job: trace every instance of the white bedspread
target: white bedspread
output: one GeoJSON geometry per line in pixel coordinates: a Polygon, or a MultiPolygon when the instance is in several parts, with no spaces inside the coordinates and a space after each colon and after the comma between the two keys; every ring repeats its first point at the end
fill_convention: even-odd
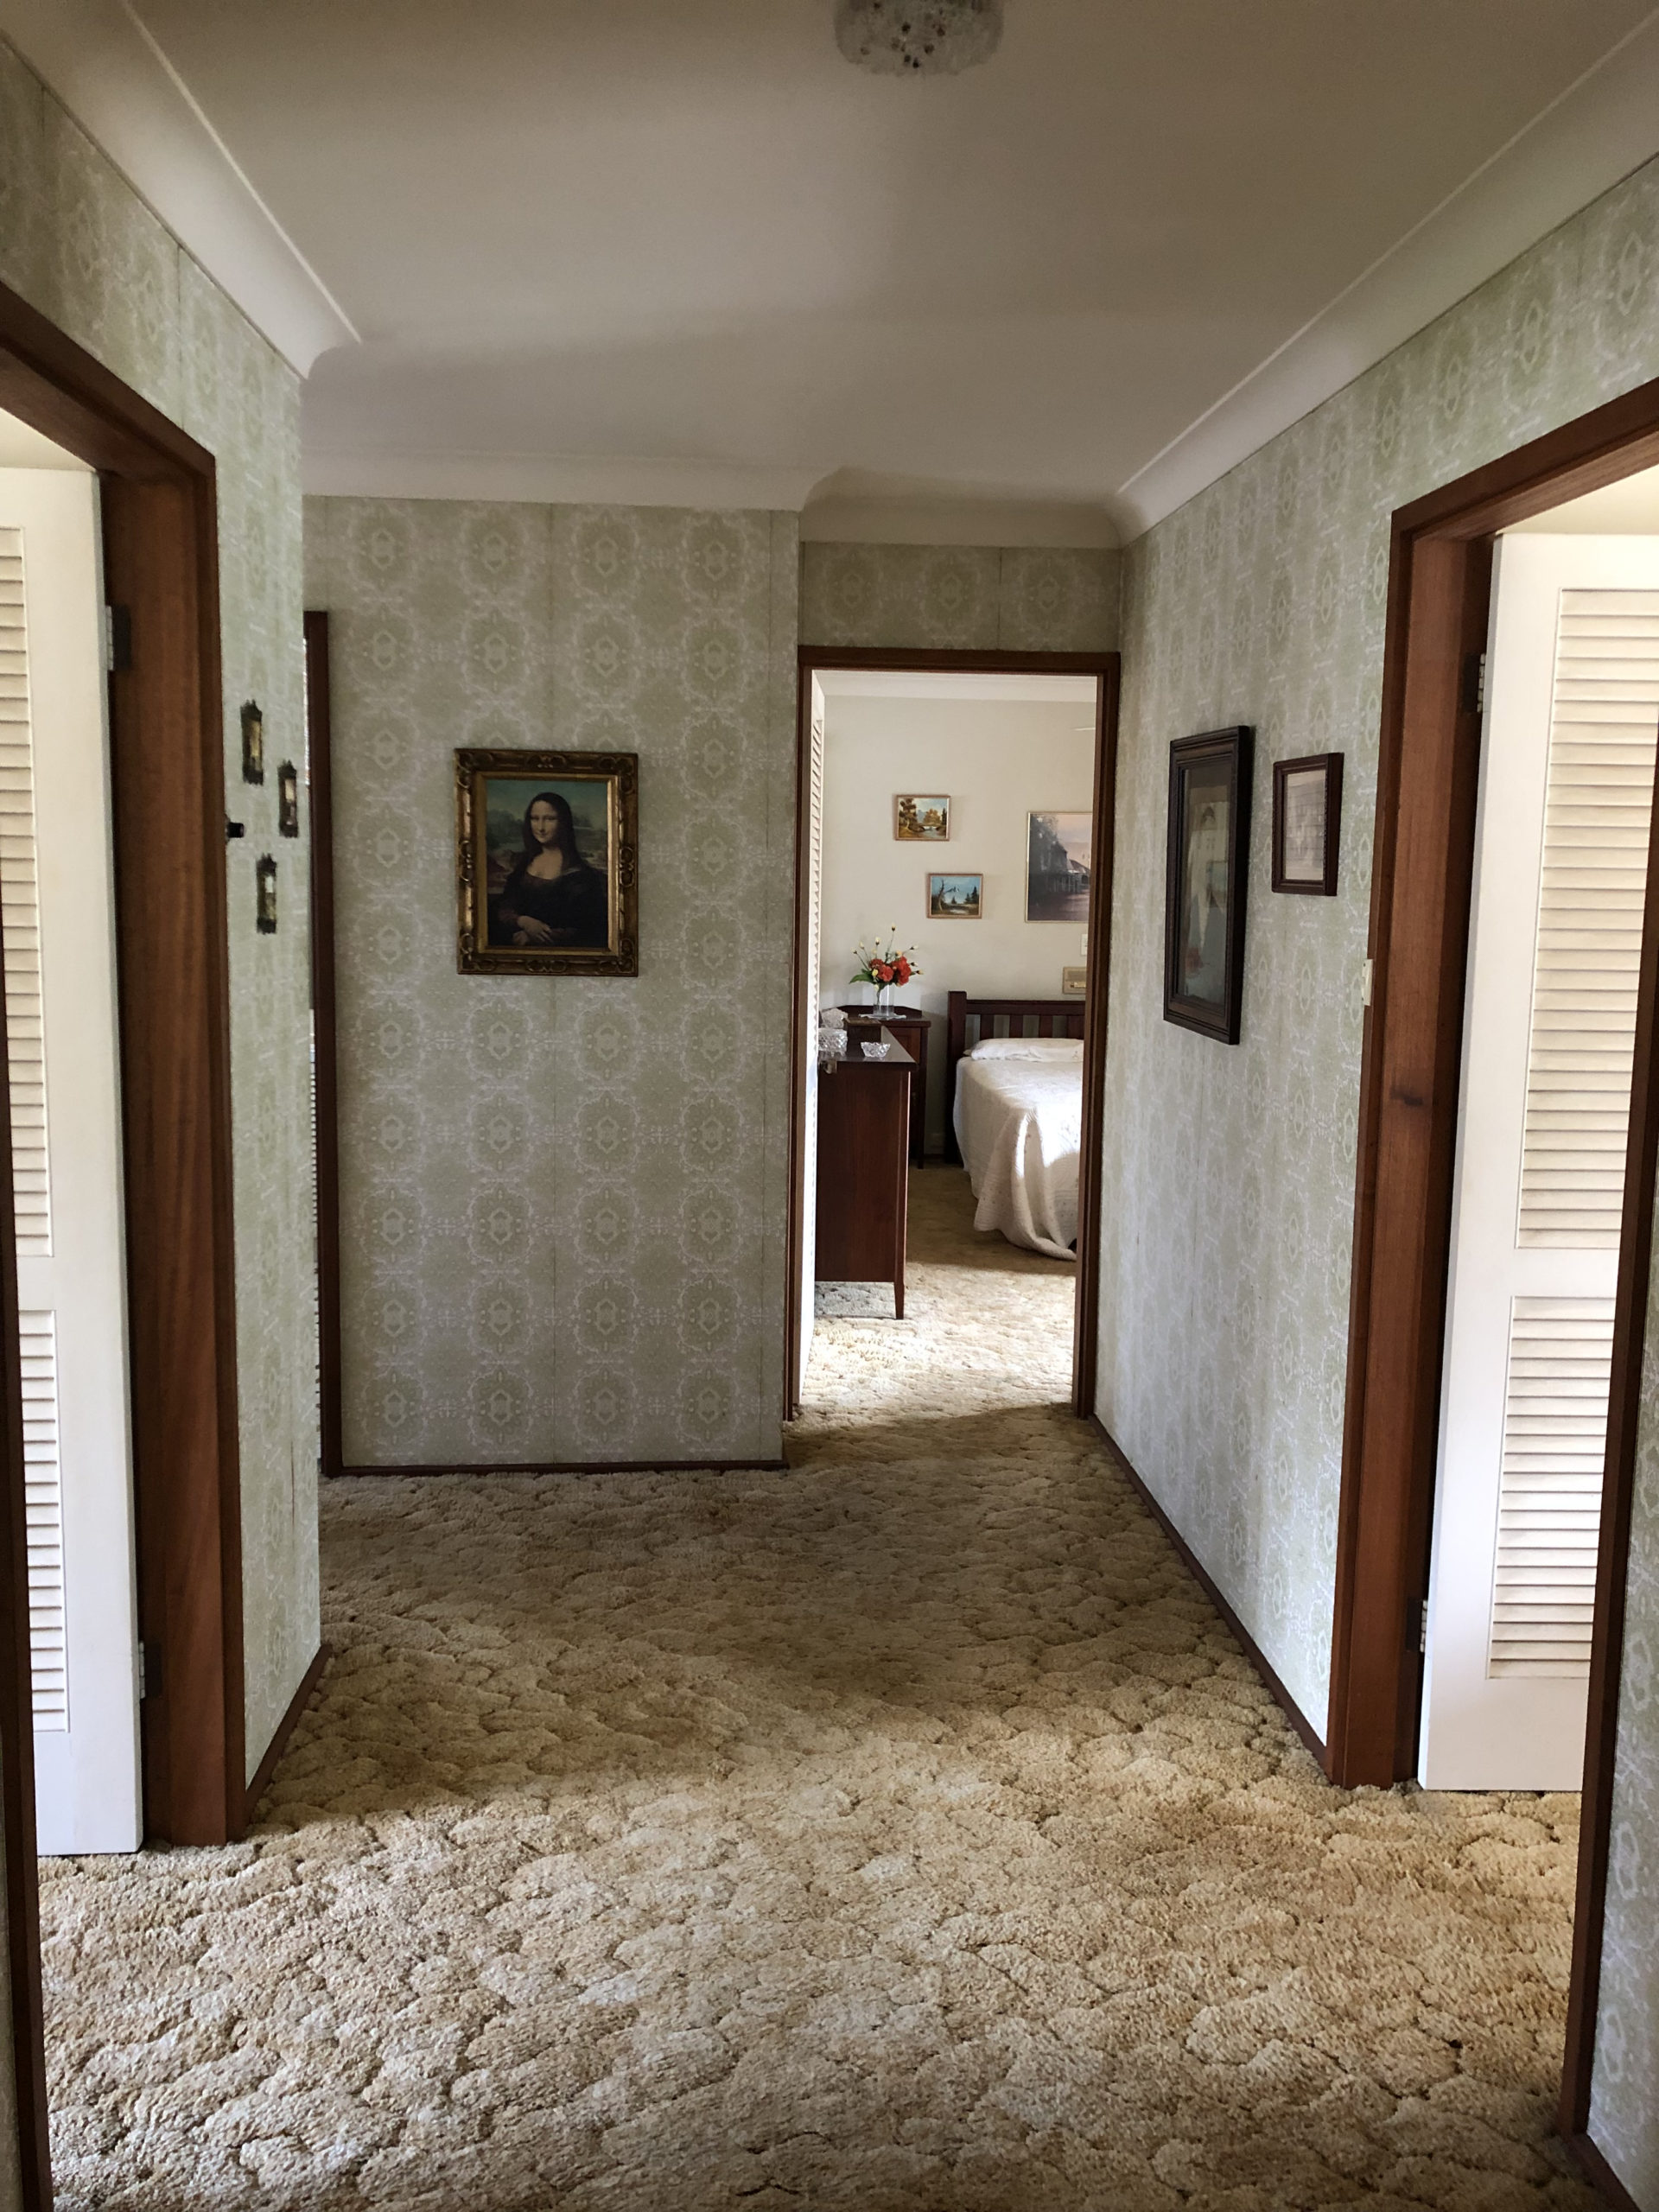
{"type": "Polygon", "coordinates": [[[1071,1259],[1076,1238],[1082,1074],[1080,1049],[1075,1057],[1058,1054],[1039,1058],[977,1058],[971,1052],[958,1063],[953,1123],[976,1200],[976,1228],[998,1230],[1011,1242],[1057,1258],[1071,1259]]]}

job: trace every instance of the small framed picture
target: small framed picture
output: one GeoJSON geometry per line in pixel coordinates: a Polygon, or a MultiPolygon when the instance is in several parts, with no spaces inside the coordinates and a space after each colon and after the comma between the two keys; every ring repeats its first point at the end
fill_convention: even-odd
{"type": "Polygon", "coordinates": [[[1172,742],[1170,752],[1167,846],[1164,1019],[1231,1045],[1239,1042],[1254,731],[1243,726],[1172,742]]]}
{"type": "Polygon", "coordinates": [[[261,934],[275,934],[277,928],[277,863],[273,856],[268,854],[260,857],[256,866],[256,929],[261,934]]]}
{"type": "Polygon", "coordinates": [[[455,754],[457,823],[458,965],[461,974],[631,976],[638,975],[638,753],[565,753],[460,748],[455,754]]]}
{"type": "Polygon", "coordinates": [[[1053,921],[1087,925],[1091,866],[1092,817],[1086,810],[1032,812],[1027,817],[1027,862],[1026,919],[1030,922],[1053,921]]]}
{"type": "Polygon", "coordinates": [[[949,839],[950,800],[948,795],[895,795],[893,837],[899,842],[944,842],[949,839]]]}
{"type": "Polygon", "coordinates": [[[1271,884],[1273,891],[1334,897],[1337,888],[1340,810],[1344,755],[1338,753],[1278,761],[1274,764],[1271,884]]]}
{"type": "Polygon", "coordinates": [[[1063,965],[1061,989],[1063,995],[1085,995],[1086,989],[1087,969],[1086,964],[1063,965]]]}
{"type": "Polygon", "coordinates": [[[284,837],[297,838],[300,833],[298,780],[296,766],[291,762],[283,762],[277,770],[278,819],[279,834],[284,837]]]}
{"type": "Polygon", "coordinates": [[[264,782],[264,765],[263,711],[257,701],[249,700],[240,708],[240,723],[243,779],[248,784],[261,785],[264,782]]]}
{"type": "Polygon", "coordinates": [[[982,913],[982,874],[952,874],[931,873],[927,877],[927,918],[936,920],[980,919],[982,913]]]}

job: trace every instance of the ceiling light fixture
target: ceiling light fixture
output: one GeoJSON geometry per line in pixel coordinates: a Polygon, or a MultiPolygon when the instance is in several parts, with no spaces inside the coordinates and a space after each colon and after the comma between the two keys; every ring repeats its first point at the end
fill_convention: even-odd
{"type": "Polygon", "coordinates": [[[836,33],[840,51],[849,60],[877,74],[953,74],[985,60],[996,50],[1002,32],[1002,0],[836,0],[836,33]]]}

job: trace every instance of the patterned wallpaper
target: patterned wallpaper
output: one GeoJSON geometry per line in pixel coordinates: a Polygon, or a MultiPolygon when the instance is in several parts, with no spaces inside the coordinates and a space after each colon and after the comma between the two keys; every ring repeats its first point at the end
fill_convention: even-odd
{"type": "Polygon", "coordinates": [[[793,855],[798,543],[793,516],[326,498],[306,503],[310,603],[331,612],[341,1140],[345,1437],[347,1463],[372,1465],[770,1459],[780,1452],[790,912],[793,855]],[[640,974],[637,979],[468,977],[456,973],[453,751],[457,746],[632,749],[640,753],[640,974]]]}
{"type": "MultiPolygon", "coordinates": [[[[1321,1733],[1327,1697],[1347,1319],[1361,1018],[1390,509],[1659,372],[1659,163],[1586,209],[1377,366],[1141,538],[1126,556],[1117,878],[1105,1135],[1100,1411],[1321,1733]],[[1243,721],[1258,730],[1242,1044],[1229,1049],[1162,1022],[1160,984],[1167,747],[1173,737],[1243,721]],[[1331,748],[1346,754],[1340,894],[1331,901],[1274,897],[1267,890],[1271,760],[1331,748]]],[[[1611,2052],[1653,2049],[1652,1905],[1659,1879],[1658,1705],[1634,1686],[1626,1694],[1622,1872],[1611,1897],[1612,1958],[1646,1957],[1647,1989],[1611,1975],[1597,2091],[1597,2138],[1622,2173],[1655,2173],[1659,2145],[1650,2066],[1615,2070],[1611,2052]]],[[[1649,1548],[1630,1616],[1630,1681],[1650,1685],[1656,1581],[1649,1548]]]]}
{"type": "Polygon", "coordinates": [[[233,808],[250,825],[246,840],[230,849],[230,954],[248,1768],[251,1776],[317,1648],[315,1334],[306,846],[275,837],[275,780],[257,791],[240,785],[238,704],[251,696],[265,706],[268,760],[303,759],[298,381],[7,45],[0,42],[0,277],[213,451],[217,458],[226,773],[233,808]],[[282,925],[273,938],[253,927],[253,865],[265,849],[279,855],[282,925]]]}
{"type": "Polygon", "coordinates": [[[1121,554],[1116,550],[1045,549],[808,543],[801,554],[801,635],[811,644],[843,646],[1038,651],[1109,651],[1117,645],[1121,554]]]}
{"type": "Polygon", "coordinates": [[[1590,2133],[1643,2212],[1659,2209],[1659,2117],[1655,2109],[1659,2073],[1659,1681],[1655,1678],[1659,1651],[1659,1247],[1656,1243],[1649,1282],[1649,1320],[1639,1420],[1607,1896],[1590,2133]]]}

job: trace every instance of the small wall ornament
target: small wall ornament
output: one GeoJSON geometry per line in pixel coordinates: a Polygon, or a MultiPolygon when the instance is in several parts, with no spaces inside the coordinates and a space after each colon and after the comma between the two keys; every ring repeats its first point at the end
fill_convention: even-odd
{"type": "Polygon", "coordinates": [[[277,770],[278,820],[279,835],[288,838],[297,838],[300,834],[298,770],[292,761],[284,761],[277,770]]]}
{"type": "Polygon", "coordinates": [[[277,863],[273,855],[267,854],[261,856],[256,866],[256,928],[262,934],[275,934],[277,927],[277,863]]]}
{"type": "Polygon", "coordinates": [[[243,779],[249,784],[263,785],[264,779],[264,754],[263,711],[257,701],[250,699],[244,703],[240,710],[243,779]]]}

